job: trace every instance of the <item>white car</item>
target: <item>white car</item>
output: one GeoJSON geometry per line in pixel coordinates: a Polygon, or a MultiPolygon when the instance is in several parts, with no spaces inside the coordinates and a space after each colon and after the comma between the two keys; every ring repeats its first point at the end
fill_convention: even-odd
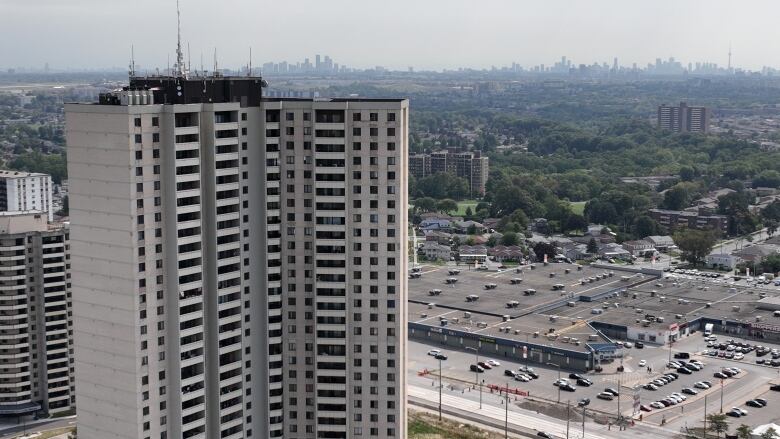
{"type": "Polygon", "coordinates": [[[427,355],[431,356],[435,356],[440,354],[441,352],[440,350],[436,349],[432,349],[427,352],[427,355]]]}
{"type": "Polygon", "coordinates": [[[638,366],[641,367],[645,367],[647,363],[646,360],[641,360],[640,362],[639,360],[638,366]]]}
{"type": "Polygon", "coordinates": [[[688,399],[687,398],[686,396],[681,394],[677,392],[675,392],[670,395],[680,398],[684,401],[688,399]]]}
{"type": "Polygon", "coordinates": [[[746,416],[748,415],[748,411],[744,409],[736,407],[732,407],[731,410],[739,412],[742,416],[746,416]]]}
{"type": "Polygon", "coordinates": [[[694,387],[701,389],[708,389],[711,387],[705,383],[701,382],[696,382],[694,385],[694,387]]]}
{"type": "Polygon", "coordinates": [[[742,353],[736,353],[734,356],[734,360],[740,360],[744,359],[744,354],[742,353]]]}
{"type": "Polygon", "coordinates": [[[515,376],[515,380],[523,382],[527,382],[531,381],[531,378],[526,375],[522,374],[516,374],[515,376]]]}
{"type": "Polygon", "coordinates": [[[484,361],[488,364],[495,367],[500,366],[500,364],[498,361],[491,359],[487,359],[489,360],[484,361]]]}

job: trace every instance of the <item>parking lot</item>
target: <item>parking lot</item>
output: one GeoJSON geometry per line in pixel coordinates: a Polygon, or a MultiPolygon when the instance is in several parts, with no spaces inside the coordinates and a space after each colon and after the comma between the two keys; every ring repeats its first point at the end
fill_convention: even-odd
{"type": "MultiPolygon", "coordinates": [[[[699,332],[683,339],[675,344],[671,353],[688,352],[693,354],[691,358],[701,360],[705,365],[703,370],[687,375],[680,374],[678,379],[654,391],[646,390],[639,387],[672,370],[666,367],[670,354],[669,347],[647,347],[643,349],[626,349],[623,361],[624,373],[590,373],[584,376],[594,383],[589,387],[579,386],[571,379],[577,390],[572,392],[560,391],[553,383],[560,377],[556,367],[531,365],[540,378],[527,382],[516,381],[503,373],[507,369],[517,370],[524,363],[489,357],[488,352],[481,352],[479,361],[497,360],[501,365],[478,375],[470,371],[468,367],[476,362],[475,353],[452,350],[416,342],[409,342],[410,385],[437,386],[439,373],[439,361],[426,353],[432,349],[439,349],[449,358],[442,362],[441,376],[447,392],[470,392],[476,378],[484,382],[485,393],[489,395],[488,385],[508,386],[528,393],[532,399],[575,404],[583,398],[590,398],[588,409],[601,413],[618,415],[618,408],[625,417],[635,414],[638,420],[641,412],[643,421],[672,428],[699,426],[704,416],[705,398],[708,413],[720,412],[722,396],[724,413],[735,407],[747,409],[748,415],[737,419],[728,418],[733,426],[743,423],[755,426],[770,422],[780,421],[780,392],[769,391],[769,382],[779,382],[778,369],[755,364],[755,354],[743,361],[736,361],[723,358],[701,356],[696,353],[706,350],[706,343],[699,332]],[[686,387],[694,388],[697,381],[709,381],[714,385],[708,390],[697,389],[697,395],[686,395],[686,401],[666,408],[634,413],[634,395],[638,392],[641,405],[648,405],[686,387]],[[723,386],[713,375],[724,367],[738,366],[743,371],[734,377],[723,380],[723,386]],[[608,387],[619,391],[620,397],[608,402],[596,397],[608,387]],[[745,401],[758,397],[766,399],[769,405],[763,408],[746,407],[745,401]],[[645,368],[638,365],[643,359],[646,363],[645,368]]],[[[560,371],[561,378],[568,378],[569,371],[560,371]]],[[[728,337],[718,336],[724,340],[728,337]]]]}

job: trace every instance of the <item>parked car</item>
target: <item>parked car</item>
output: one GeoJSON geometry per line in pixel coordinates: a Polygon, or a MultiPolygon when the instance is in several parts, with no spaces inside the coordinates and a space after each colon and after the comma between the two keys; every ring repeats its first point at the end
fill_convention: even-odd
{"type": "Polygon", "coordinates": [[[500,363],[498,361],[491,359],[489,359],[485,361],[491,366],[495,367],[500,366],[500,363]]]}
{"type": "Polygon", "coordinates": [[[699,392],[692,388],[683,388],[681,392],[689,395],[695,395],[699,392]]]}
{"type": "Polygon", "coordinates": [[[473,364],[470,367],[470,371],[480,373],[484,372],[485,370],[482,366],[473,364]]]}
{"type": "Polygon", "coordinates": [[[712,375],[716,378],[724,379],[729,378],[729,375],[726,374],[722,372],[716,372],[712,375]]]}
{"type": "Polygon", "coordinates": [[[692,371],[687,368],[683,367],[679,367],[681,368],[676,369],[678,373],[689,375],[692,374],[692,371]]]}
{"type": "Polygon", "coordinates": [[[651,407],[647,405],[641,404],[640,406],[640,410],[645,412],[649,412],[653,410],[652,409],[651,407]]]}
{"type": "Polygon", "coordinates": [[[504,375],[507,376],[512,377],[514,378],[517,374],[515,371],[508,369],[507,368],[504,372],[504,375]]]}
{"type": "Polygon", "coordinates": [[[614,396],[618,396],[619,394],[619,392],[613,388],[607,388],[603,391],[606,393],[609,393],[613,395],[614,396]]]}
{"type": "Polygon", "coordinates": [[[654,402],[653,401],[650,405],[651,407],[659,409],[666,407],[667,406],[658,401],[654,402]]]}
{"type": "Polygon", "coordinates": [[[531,381],[531,378],[524,374],[519,373],[515,375],[515,380],[523,382],[527,382],[531,381]]]}
{"type": "Polygon", "coordinates": [[[434,358],[438,360],[442,360],[443,361],[448,359],[447,355],[443,354],[444,353],[441,353],[434,355],[434,358]]]}
{"type": "Polygon", "coordinates": [[[483,369],[488,370],[492,369],[492,366],[489,364],[483,361],[481,362],[480,362],[477,364],[483,368],[483,369]]]}
{"type": "Polygon", "coordinates": [[[755,400],[750,400],[746,401],[745,405],[749,406],[750,407],[761,408],[765,407],[763,406],[765,405],[755,400]]]}
{"type": "Polygon", "coordinates": [[[646,360],[640,360],[638,364],[639,367],[645,367],[647,363],[646,360]]]}
{"type": "Polygon", "coordinates": [[[427,355],[432,356],[434,356],[441,353],[442,352],[438,349],[432,349],[427,352],[427,355]]]}
{"type": "Polygon", "coordinates": [[[582,375],[574,373],[570,373],[569,376],[570,379],[572,379],[576,380],[584,378],[582,375]]]}
{"type": "Polygon", "coordinates": [[[587,406],[589,405],[591,401],[590,398],[583,398],[578,401],[578,406],[583,407],[583,406],[587,406]]]}
{"type": "Polygon", "coordinates": [[[742,414],[740,411],[736,410],[731,410],[725,413],[727,414],[725,415],[733,417],[737,417],[737,418],[742,416],[742,414]]]}
{"type": "Polygon", "coordinates": [[[593,383],[593,382],[589,380],[584,378],[581,378],[576,381],[577,385],[579,385],[585,387],[590,387],[593,383]]]}
{"type": "Polygon", "coordinates": [[[639,342],[639,341],[635,343],[635,348],[639,349],[643,349],[644,347],[644,346],[643,342],[639,342]]]}
{"type": "Polygon", "coordinates": [[[611,393],[606,392],[602,392],[597,395],[597,398],[605,400],[611,401],[613,400],[615,396],[611,393]]]}
{"type": "Polygon", "coordinates": [[[572,386],[573,385],[566,383],[568,384],[566,384],[559,386],[560,389],[566,391],[572,392],[576,391],[576,387],[572,386]]]}

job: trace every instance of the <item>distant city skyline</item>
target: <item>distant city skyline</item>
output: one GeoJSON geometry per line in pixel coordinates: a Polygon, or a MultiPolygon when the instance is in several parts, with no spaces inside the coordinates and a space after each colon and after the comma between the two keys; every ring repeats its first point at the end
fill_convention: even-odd
{"type": "MultiPolygon", "coordinates": [[[[182,34],[191,49],[193,65],[200,64],[201,52],[208,67],[217,47],[221,66],[233,68],[247,64],[250,45],[257,60],[300,59],[328,49],[330,56],[362,69],[380,65],[392,70],[406,70],[410,65],[419,70],[438,70],[465,67],[480,69],[515,62],[528,66],[551,63],[560,54],[583,63],[610,62],[616,56],[623,65],[644,65],[658,57],[727,64],[731,44],[734,65],[756,71],[765,66],[780,67],[780,32],[772,22],[780,13],[780,4],[767,0],[757,0],[747,5],[721,0],[634,2],[603,0],[592,2],[492,0],[487,6],[464,0],[417,2],[402,0],[378,14],[371,5],[355,0],[341,0],[339,9],[317,1],[257,3],[241,0],[233,0],[219,9],[203,0],[182,0],[182,34]]],[[[0,69],[50,65],[50,69],[77,69],[125,66],[130,58],[130,46],[135,45],[136,59],[143,66],[165,67],[168,55],[172,61],[176,30],[174,1],[109,2],[93,0],[74,0],[66,4],[53,0],[2,0],[4,13],[0,18],[4,38],[0,39],[0,69]],[[46,24],[44,31],[34,23],[46,24]]]]}

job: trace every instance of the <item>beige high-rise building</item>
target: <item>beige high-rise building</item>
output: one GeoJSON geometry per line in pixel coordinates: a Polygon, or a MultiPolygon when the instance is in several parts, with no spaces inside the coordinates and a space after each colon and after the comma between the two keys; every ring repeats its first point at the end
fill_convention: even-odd
{"type": "Polygon", "coordinates": [[[71,322],[71,300],[70,293],[68,228],[62,224],[48,224],[46,212],[0,212],[0,416],[24,417],[36,414],[56,414],[71,409],[74,405],[71,322]]]}
{"type": "Polygon", "coordinates": [[[72,232],[76,383],[80,439],[267,438],[337,438],[406,437],[405,385],[408,101],[400,99],[261,99],[263,80],[255,77],[175,77],[132,78],[129,89],[104,95],[97,104],[66,104],[66,119],[72,232]]]}
{"type": "Polygon", "coordinates": [[[481,151],[458,151],[454,150],[437,151],[430,154],[416,154],[409,157],[409,174],[419,179],[438,173],[448,173],[466,179],[469,184],[470,196],[484,196],[489,173],[489,160],[487,156],[482,155],[481,151]]]}
{"type": "Polygon", "coordinates": [[[674,106],[662,105],[658,107],[658,112],[657,119],[659,128],[679,132],[695,132],[704,133],[709,131],[709,126],[711,114],[711,110],[706,107],[698,106],[688,106],[684,101],[678,106],[674,106]]]}

